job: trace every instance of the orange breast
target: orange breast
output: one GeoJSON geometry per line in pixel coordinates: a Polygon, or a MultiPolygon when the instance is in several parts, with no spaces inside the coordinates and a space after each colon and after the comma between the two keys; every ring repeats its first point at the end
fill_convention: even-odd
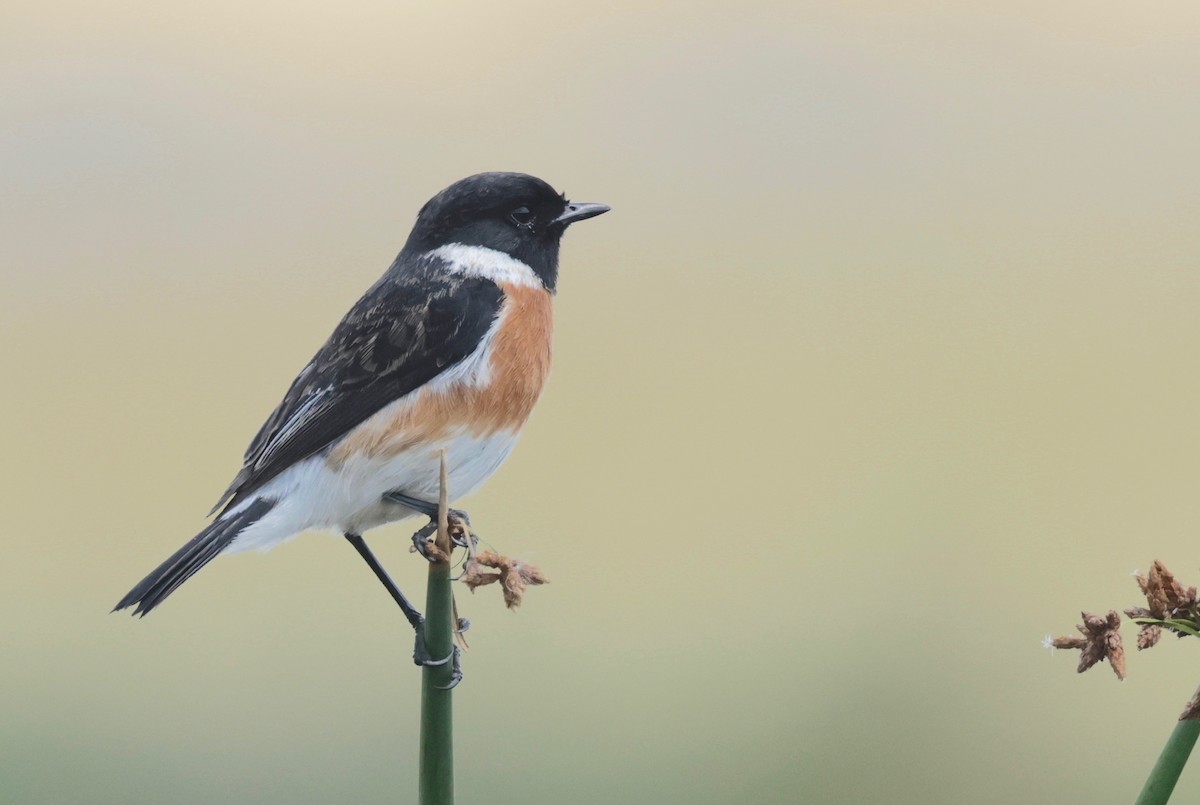
{"type": "Polygon", "coordinates": [[[551,297],[546,289],[504,284],[500,285],[506,298],[500,314],[500,323],[491,340],[488,383],[477,386],[466,382],[454,383],[435,392],[425,389],[403,402],[386,408],[354,429],[330,452],[326,463],[338,467],[352,456],[387,458],[424,444],[432,446],[442,439],[464,429],[475,436],[486,436],[502,430],[514,432],[524,424],[539,396],[549,372],[551,361],[551,338],[553,326],[551,297]]]}

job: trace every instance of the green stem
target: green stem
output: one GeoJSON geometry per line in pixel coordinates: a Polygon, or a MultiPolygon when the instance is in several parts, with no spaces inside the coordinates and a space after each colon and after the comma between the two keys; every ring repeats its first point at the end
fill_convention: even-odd
{"type": "MultiPolygon", "coordinates": [[[[1193,716],[1179,720],[1166,743],[1137,800],[1134,805],[1163,805],[1167,803],[1200,733],[1200,721],[1193,716]]],[[[1200,689],[1195,696],[1200,697],[1200,689]]],[[[1189,705],[1189,712],[1194,709],[1189,705]]]]}
{"type": "MultiPolygon", "coordinates": [[[[452,671],[451,662],[436,666],[425,666],[422,670],[421,727],[420,737],[419,802],[423,805],[453,805],[453,750],[452,691],[444,688],[450,683],[452,671]]],[[[425,624],[425,644],[432,657],[448,657],[453,649],[453,610],[449,562],[431,562],[429,566],[425,624]]],[[[447,526],[447,499],[445,457],[443,452],[437,544],[449,557],[450,549],[447,526]]]]}

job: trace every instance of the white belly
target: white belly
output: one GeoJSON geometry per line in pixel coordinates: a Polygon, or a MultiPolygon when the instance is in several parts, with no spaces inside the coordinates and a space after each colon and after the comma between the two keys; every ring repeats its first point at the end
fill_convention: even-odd
{"type": "Polygon", "coordinates": [[[313,456],[288,469],[263,487],[257,495],[280,500],[279,504],[261,520],[248,528],[225,550],[232,553],[254,548],[265,550],[307,529],[334,529],[341,533],[363,533],[367,529],[415,515],[408,507],[383,502],[382,496],[391,490],[436,503],[439,491],[440,448],[446,451],[449,496],[452,501],[473,492],[498,468],[514,447],[518,433],[503,431],[483,437],[464,433],[440,440],[436,445],[411,449],[389,457],[350,457],[333,469],[322,456],[313,456]]]}

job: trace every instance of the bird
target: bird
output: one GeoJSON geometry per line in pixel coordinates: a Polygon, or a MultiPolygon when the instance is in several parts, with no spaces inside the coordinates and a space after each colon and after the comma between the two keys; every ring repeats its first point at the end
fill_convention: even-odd
{"type": "Polygon", "coordinates": [[[551,363],[552,301],[557,289],[561,238],[569,225],[610,211],[606,204],[572,202],[540,178],[516,172],[489,172],[469,176],[446,187],[422,206],[405,244],[381,278],[357,301],[295,380],[245,450],[242,467],[209,514],[217,516],[206,527],[134,586],[114,608],[145,616],[218,555],[270,548],[307,530],[334,530],[346,538],[389,590],[418,634],[414,658],[421,665],[446,661],[428,657],[421,644],[421,615],[387,576],[362,537],[371,528],[419,515],[436,516],[442,451],[454,499],[473,493],[494,473],[510,453],[545,384],[551,363]]]}

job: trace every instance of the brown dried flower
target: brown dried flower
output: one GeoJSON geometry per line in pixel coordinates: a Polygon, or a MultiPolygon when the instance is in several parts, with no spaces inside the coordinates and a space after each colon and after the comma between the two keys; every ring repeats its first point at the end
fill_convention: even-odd
{"type": "MultiPolygon", "coordinates": [[[[1139,626],[1136,644],[1139,651],[1153,647],[1159,643],[1164,633],[1171,632],[1182,638],[1200,632],[1200,598],[1195,587],[1184,588],[1162,562],[1155,560],[1147,575],[1136,571],[1132,574],[1146,599],[1146,605],[1127,608],[1123,613],[1139,626]]],[[[1125,654],[1119,631],[1120,617],[1114,610],[1104,617],[1082,612],[1083,623],[1076,627],[1083,637],[1046,637],[1042,644],[1049,648],[1079,649],[1081,653],[1078,669],[1081,673],[1106,658],[1119,678],[1125,678],[1125,654]]],[[[1190,717],[1200,719],[1200,692],[1189,706],[1190,717]]]]}
{"type": "MultiPolygon", "coordinates": [[[[1126,615],[1132,619],[1178,620],[1194,623],[1200,622],[1200,607],[1197,600],[1197,591],[1195,587],[1184,588],[1162,562],[1155,560],[1147,577],[1135,572],[1135,580],[1147,600],[1147,607],[1136,607],[1125,610],[1126,615]]],[[[1159,641],[1164,627],[1182,637],[1190,633],[1172,624],[1141,623],[1138,640],[1139,649],[1152,647],[1159,641]]]]}
{"type": "Polygon", "coordinates": [[[1162,633],[1162,627],[1156,624],[1141,624],[1137,639],[1137,647],[1139,651],[1150,648],[1157,644],[1161,637],[1162,633]]]}
{"type": "MultiPolygon", "coordinates": [[[[1162,628],[1159,624],[1151,623],[1140,623],[1137,641],[1137,647],[1139,651],[1150,648],[1157,644],[1162,634],[1162,628]]],[[[1141,607],[1131,607],[1123,611],[1129,619],[1134,620],[1154,617],[1153,613],[1148,609],[1141,607]]]]}
{"type": "Polygon", "coordinates": [[[1151,616],[1160,619],[1166,619],[1180,616],[1196,608],[1196,588],[1184,589],[1162,562],[1156,560],[1152,565],[1148,578],[1139,574],[1136,578],[1139,587],[1146,596],[1151,616]]]}
{"type": "Polygon", "coordinates": [[[517,609],[522,602],[524,590],[527,586],[546,584],[548,580],[537,567],[484,549],[469,559],[459,580],[463,582],[472,592],[478,587],[497,582],[501,584],[506,604],[510,609],[517,609]],[[494,568],[497,572],[487,572],[484,568],[494,568]]]}
{"type": "Polygon", "coordinates": [[[1047,640],[1045,644],[1053,648],[1080,649],[1081,655],[1077,671],[1082,673],[1103,660],[1107,659],[1119,679],[1124,680],[1126,674],[1125,655],[1119,631],[1120,615],[1115,611],[1110,611],[1105,618],[1085,612],[1081,613],[1084,622],[1076,627],[1083,637],[1065,636],[1047,640]]]}

